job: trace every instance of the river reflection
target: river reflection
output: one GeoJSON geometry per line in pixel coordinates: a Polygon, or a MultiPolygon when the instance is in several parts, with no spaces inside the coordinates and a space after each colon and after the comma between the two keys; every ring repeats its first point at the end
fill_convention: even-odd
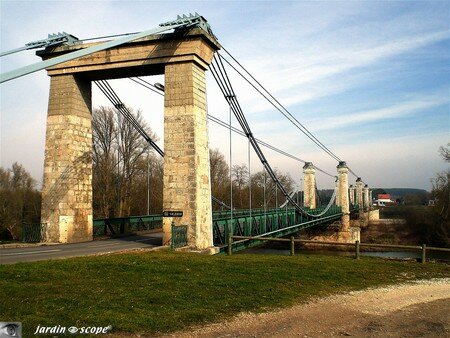
{"type": "MultiPolygon", "coordinates": [[[[407,251],[362,251],[361,256],[386,258],[401,259],[421,259],[421,252],[407,251]]],[[[354,251],[321,250],[303,249],[305,248],[299,249],[296,246],[295,255],[324,255],[347,256],[356,256],[354,251]]],[[[283,247],[275,247],[266,246],[262,247],[255,247],[240,251],[239,253],[266,254],[289,255],[291,250],[283,247]]],[[[427,260],[436,260],[450,262],[450,252],[427,251],[427,260]]]]}

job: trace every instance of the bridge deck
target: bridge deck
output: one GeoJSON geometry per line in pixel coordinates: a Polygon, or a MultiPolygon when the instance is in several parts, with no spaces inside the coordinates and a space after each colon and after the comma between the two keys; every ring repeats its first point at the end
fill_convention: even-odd
{"type": "MultiPolygon", "coordinates": [[[[233,210],[232,215],[230,211],[219,211],[213,212],[213,231],[214,245],[220,247],[222,251],[225,248],[230,231],[234,235],[249,236],[263,236],[280,237],[287,236],[309,227],[329,224],[340,219],[342,215],[342,211],[340,207],[332,205],[322,216],[316,218],[297,213],[294,208],[272,209],[233,210]]],[[[157,229],[162,227],[162,214],[153,215],[137,216],[121,218],[100,219],[94,220],[94,236],[124,233],[126,228],[127,231],[135,231],[157,229]]],[[[245,240],[233,242],[233,250],[239,250],[243,248],[259,244],[262,242],[255,240],[245,240]]],[[[315,209],[307,209],[307,213],[316,215],[321,214],[325,209],[325,207],[319,207],[315,209]]],[[[351,211],[354,212],[358,210],[358,206],[351,206],[351,211]]]]}

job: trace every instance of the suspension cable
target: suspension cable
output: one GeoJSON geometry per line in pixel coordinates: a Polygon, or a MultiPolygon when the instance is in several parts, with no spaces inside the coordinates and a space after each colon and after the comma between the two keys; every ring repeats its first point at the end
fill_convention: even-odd
{"type": "MultiPolygon", "coordinates": [[[[279,206],[280,209],[283,208],[289,204],[289,200],[287,198],[284,203],[283,201],[283,204],[279,206]]],[[[292,194],[290,195],[291,197],[292,199],[296,193],[296,190],[293,190],[292,194]]]]}
{"type": "MultiPolygon", "coordinates": [[[[256,142],[263,146],[276,152],[299,162],[305,163],[308,162],[296,156],[279,149],[255,137],[256,142]]],[[[141,78],[137,77],[138,78],[128,78],[138,84],[158,94],[158,95],[165,96],[159,89],[149,82],[141,78]],[[150,87],[158,89],[156,90],[150,87]]],[[[230,128],[229,124],[212,115],[208,114],[207,116],[209,120],[228,129],[230,128]]],[[[232,131],[242,136],[246,137],[245,133],[235,127],[231,126],[232,131]]],[[[335,176],[320,168],[315,165],[315,169],[330,177],[334,177],[335,176]]]]}
{"type": "Polygon", "coordinates": [[[224,68],[220,58],[215,55],[213,58],[210,69],[218,85],[235,116],[242,128],[245,134],[250,141],[252,146],[269,175],[284,195],[296,209],[299,212],[314,218],[318,216],[308,213],[305,209],[298,205],[290,196],[275,174],[275,173],[266,159],[258,144],[255,140],[247,121],[234,92],[225,68],[224,68]]]}
{"type": "Polygon", "coordinates": [[[235,67],[225,58],[219,53],[219,57],[222,59],[231,67],[245,80],[256,90],[273,106],[279,111],[304,134],[323,150],[334,159],[338,161],[342,161],[334,153],[319,140],[301,123],[297,119],[258,81],[229,53],[226,49],[223,50],[247,73],[262,89],[268,95],[266,95],[259,89],[235,67]]]}
{"type": "MultiPolygon", "coordinates": [[[[230,116],[232,111],[233,112],[244,131],[244,133],[260,159],[267,172],[277,186],[282,192],[285,197],[289,199],[291,204],[300,212],[312,217],[317,217],[314,215],[309,213],[295,202],[289,195],[280,182],[273,171],[252,134],[239,103],[238,102],[225,68],[220,58],[214,56],[213,61],[211,64],[211,71],[217,83],[230,107],[230,116]]],[[[231,152],[231,133],[232,129],[231,122],[231,116],[229,126],[230,131],[230,150],[231,152]]],[[[232,200],[232,180],[230,177],[230,187],[231,195],[230,200],[232,200]]],[[[231,204],[231,210],[234,208],[231,204]]],[[[230,152],[230,160],[232,156],[230,152]]],[[[333,176],[327,173],[325,173],[328,175],[333,176]]],[[[231,162],[230,164],[230,170],[231,168],[231,162]]]]}
{"type": "MultiPolygon", "coordinates": [[[[147,133],[142,127],[133,115],[123,103],[118,96],[109,83],[105,80],[93,81],[97,86],[109,100],[117,110],[139,133],[153,148],[161,157],[164,157],[164,152],[150,137],[147,133]]],[[[212,195],[212,200],[222,206],[226,208],[231,209],[231,207],[226,204],[218,199],[212,195]]]]}
{"type": "Polygon", "coordinates": [[[79,40],[77,40],[81,42],[84,41],[88,41],[104,39],[109,38],[117,37],[122,36],[131,35],[139,33],[140,32],[135,32],[131,33],[126,33],[111,35],[96,37],[91,38],[87,38],[79,40]]]}
{"type": "Polygon", "coordinates": [[[159,95],[164,96],[164,94],[159,91],[157,87],[156,87],[152,84],[138,77],[134,78],[128,78],[131,80],[143,86],[159,95]]]}
{"type": "MultiPolygon", "coordinates": [[[[312,134],[306,127],[302,124],[269,92],[248,70],[225,48],[221,44],[221,49],[223,49],[240,68],[252,79],[262,90],[258,88],[241,72],[235,67],[225,58],[219,54],[220,59],[221,58],[231,67],[247,82],[259,93],[273,106],[279,111],[304,134],[329,155],[334,159],[341,162],[341,159],[312,134]],[[267,95],[265,95],[262,91],[264,91],[267,95]],[[271,99],[271,100],[266,96],[268,95],[271,99]]],[[[355,177],[359,177],[354,171],[349,168],[349,170],[355,177]]]]}
{"type": "Polygon", "coordinates": [[[164,153],[160,147],[156,144],[142,127],[136,119],[126,107],[112,88],[109,83],[105,80],[94,81],[98,87],[105,95],[111,102],[114,106],[127,120],[150,145],[157,151],[159,155],[164,156],[164,153]]]}
{"type": "MultiPolygon", "coordinates": [[[[299,162],[306,163],[306,161],[296,156],[279,149],[255,137],[255,141],[259,144],[280,154],[299,162]]],[[[228,129],[229,125],[225,122],[212,115],[208,115],[208,119],[209,119],[215,123],[224,127],[228,129]]],[[[316,166],[314,166],[315,169],[328,176],[334,178],[335,176],[320,168],[316,166]]],[[[232,127],[233,132],[234,132],[244,137],[246,137],[245,133],[238,129],[234,127],[232,127]]]]}

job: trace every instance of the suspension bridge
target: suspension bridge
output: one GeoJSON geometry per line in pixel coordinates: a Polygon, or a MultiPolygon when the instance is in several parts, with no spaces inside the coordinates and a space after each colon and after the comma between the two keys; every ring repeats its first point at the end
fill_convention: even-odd
{"type": "MultiPolygon", "coordinates": [[[[37,71],[46,69],[51,80],[48,110],[42,208],[42,224],[46,225],[38,231],[39,238],[46,242],[72,243],[90,241],[97,235],[116,234],[137,230],[162,229],[162,245],[187,246],[194,250],[223,249],[230,235],[280,237],[290,235],[309,227],[337,224],[338,240],[349,242],[359,240],[359,224],[350,221],[370,211],[371,190],[350,167],[315,136],[284,106],[223,46],[219,43],[206,19],[196,13],[180,16],[155,28],[141,32],[80,40],[71,34],[59,33],[10,51],[2,52],[1,56],[31,49],[42,48],[35,53],[43,59],[39,62],[0,75],[0,84],[37,71]],[[139,133],[160,156],[164,157],[163,194],[163,214],[92,220],[92,104],[91,100],[92,82],[96,85],[116,109],[139,133]],[[262,164],[265,172],[286,201],[274,208],[251,208],[244,210],[236,210],[233,204],[232,191],[230,201],[225,202],[211,195],[209,156],[208,120],[247,138],[249,146],[262,164]],[[337,173],[331,173],[255,137],[228,74],[231,70],[249,84],[300,132],[336,162],[337,173]],[[164,151],[160,148],[139,123],[114,90],[108,79],[127,78],[158,95],[164,96],[164,151]],[[301,204],[298,198],[299,193],[286,190],[262,149],[270,149],[303,164],[304,184],[301,204]],[[228,123],[207,113],[205,71],[211,72],[229,108],[231,118],[228,123]],[[317,205],[316,170],[336,179],[335,190],[327,205],[317,205]],[[164,86],[152,84],[141,77],[160,74],[165,76],[164,86]],[[240,129],[231,126],[232,115],[238,121],[240,129]],[[357,178],[354,186],[349,184],[349,173],[357,178]],[[212,203],[217,203],[223,211],[213,212],[212,203]]],[[[235,250],[257,244],[256,240],[234,241],[235,250]]]]}

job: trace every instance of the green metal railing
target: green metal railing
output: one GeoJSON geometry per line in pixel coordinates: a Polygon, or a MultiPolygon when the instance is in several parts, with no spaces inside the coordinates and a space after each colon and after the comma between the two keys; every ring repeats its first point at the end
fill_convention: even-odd
{"type": "Polygon", "coordinates": [[[156,215],[134,216],[118,218],[101,219],[97,219],[93,221],[93,232],[94,236],[109,235],[116,235],[134,231],[152,230],[155,229],[162,228],[162,214],[158,214],[156,215]]]}
{"type": "MultiPolygon", "coordinates": [[[[316,218],[297,213],[294,208],[280,208],[241,210],[233,210],[233,219],[229,210],[213,212],[213,238],[215,246],[225,247],[230,234],[234,236],[267,236],[280,237],[289,235],[299,230],[317,225],[330,223],[334,221],[339,220],[342,215],[342,209],[338,206],[333,205],[320,217],[316,218]]],[[[162,214],[155,215],[137,216],[120,218],[100,219],[94,220],[94,236],[123,234],[131,231],[148,230],[162,228],[162,214]]],[[[246,241],[246,243],[234,242],[235,249],[254,245],[259,241],[246,241]]],[[[305,209],[309,214],[316,215],[321,213],[325,210],[325,206],[314,209],[305,209]]],[[[358,211],[358,205],[351,205],[351,212],[358,211]]]]}
{"type": "Polygon", "coordinates": [[[30,224],[23,223],[22,225],[21,240],[22,242],[27,243],[33,243],[40,242],[44,239],[46,223],[42,223],[30,224]]]}
{"type": "MultiPolygon", "coordinates": [[[[222,251],[226,244],[230,235],[247,236],[265,236],[282,237],[296,232],[299,230],[321,224],[326,224],[340,219],[342,215],[342,209],[338,206],[332,205],[323,216],[316,218],[299,214],[294,208],[282,209],[272,209],[269,211],[256,212],[252,209],[252,215],[247,214],[240,216],[233,214],[233,220],[228,217],[213,219],[213,229],[214,245],[222,247],[222,251]]],[[[258,241],[243,241],[239,242],[234,242],[234,250],[240,249],[261,243],[258,241]]],[[[314,209],[306,209],[309,214],[320,214],[325,210],[325,206],[314,209]]]]}
{"type": "Polygon", "coordinates": [[[359,205],[357,204],[350,204],[350,212],[359,212],[359,205]]]}
{"type": "MultiPolygon", "coordinates": [[[[261,208],[250,209],[241,209],[233,210],[233,217],[247,216],[251,213],[252,214],[261,214],[265,212],[273,212],[282,210],[285,211],[285,209],[275,208],[269,208],[265,209],[261,208]]],[[[215,219],[230,218],[231,214],[231,210],[226,210],[222,211],[214,211],[213,214],[213,219],[215,219]]]]}
{"type": "MultiPolygon", "coordinates": [[[[114,235],[122,233],[126,231],[132,231],[149,230],[162,228],[162,221],[163,217],[162,214],[153,214],[155,215],[134,216],[118,218],[99,219],[93,220],[94,236],[110,235],[114,235]]],[[[247,216],[250,214],[259,215],[265,213],[264,209],[252,209],[251,211],[246,209],[233,210],[233,217],[238,217],[247,216]]],[[[213,212],[213,220],[220,219],[229,219],[231,212],[227,210],[228,211],[217,211],[213,212]]],[[[271,213],[278,209],[272,208],[265,211],[271,213]]]]}
{"type": "Polygon", "coordinates": [[[171,230],[171,248],[174,249],[186,246],[187,244],[187,227],[186,225],[182,225],[176,226],[172,223],[171,230]]]}

